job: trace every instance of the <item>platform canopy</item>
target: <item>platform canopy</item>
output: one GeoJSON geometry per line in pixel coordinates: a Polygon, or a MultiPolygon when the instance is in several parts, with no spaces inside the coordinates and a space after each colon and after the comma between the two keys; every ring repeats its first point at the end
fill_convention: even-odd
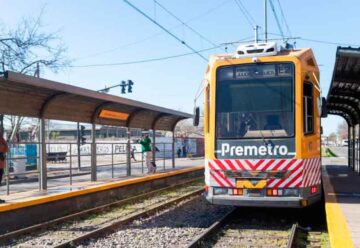
{"type": "Polygon", "coordinates": [[[336,58],[331,85],[328,93],[327,100],[328,113],[342,116],[347,122],[350,127],[360,123],[360,52],[360,48],[342,47],[337,47],[336,58]]]}
{"type": "Polygon", "coordinates": [[[68,121],[100,124],[104,125],[121,126],[135,128],[162,130],[172,131],[178,121],[192,117],[192,115],[185,113],[149,104],[120,97],[90,90],[66,84],[8,71],[0,78],[0,113],[2,114],[41,118],[68,121]]]}

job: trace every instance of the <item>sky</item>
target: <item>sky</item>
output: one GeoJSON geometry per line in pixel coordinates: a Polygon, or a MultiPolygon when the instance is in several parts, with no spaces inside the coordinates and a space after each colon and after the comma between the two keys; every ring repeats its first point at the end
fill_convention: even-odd
{"type": "MultiPolygon", "coordinates": [[[[0,22],[3,27],[14,28],[23,17],[35,18],[43,11],[41,30],[45,32],[56,32],[67,49],[66,57],[71,60],[71,66],[57,73],[46,70],[41,70],[41,77],[94,90],[117,84],[124,80],[130,79],[135,83],[132,94],[121,95],[119,88],[111,90],[112,94],[190,113],[193,109],[195,96],[201,84],[207,64],[206,60],[195,54],[175,58],[144,63],[113,65],[108,64],[122,63],[167,57],[175,55],[191,53],[190,49],[140,14],[122,0],[109,0],[105,1],[95,0],[0,0],[1,11],[0,22]]],[[[156,0],[187,25],[183,24],[167,13],[153,0],[128,0],[134,5],[191,47],[196,50],[212,48],[216,45],[252,37],[254,33],[252,27],[255,23],[260,26],[260,38],[263,38],[264,26],[264,0],[241,0],[251,17],[246,18],[234,0],[156,0]],[[190,26],[196,33],[186,27],[190,26]]],[[[280,19],[280,25],[287,36],[297,37],[296,48],[312,47],[320,69],[320,80],[323,97],[327,95],[333,69],[337,44],[344,45],[360,46],[360,33],[355,30],[360,22],[359,8],[360,1],[354,0],[305,0],[299,1],[279,0],[290,31],[289,33],[284,22],[280,19]],[[327,42],[315,42],[309,40],[325,41],[327,42]]],[[[341,117],[330,116],[322,121],[325,134],[336,131],[338,124],[342,121],[341,117]]],[[[268,32],[276,35],[269,35],[269,38],[279,38],[280,32],[269,4],[268,15],[268,32]]],[[[224,46],[217,49],[208,50],[200,54],[207,58],[210,54],[224,53],[224,46]]],[[[276,12],[280,18],[281,13],[276,0],[274,1],[276,12]]],[[[234,52],[235,47],[229,44],[227,52],[234,52]]],[[[202,96],[196,103],[202,106],[202,96]]]]}

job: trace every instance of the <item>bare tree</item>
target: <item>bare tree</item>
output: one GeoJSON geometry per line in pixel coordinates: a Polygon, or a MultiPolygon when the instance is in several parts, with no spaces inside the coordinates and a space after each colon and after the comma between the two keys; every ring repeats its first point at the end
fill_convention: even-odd
{"type": "MultiPolygon", "coordinates": [[[[43,27],[41,21],[43,12],[42,10],[38,17],[34,19],[22,19],[15,29],[4,29],[0,22],[0,61],[2,73],[8,70],[30,75],[35,75],[39,77],[40,68],[47,69],[56,72],[70,65],[70,61],[65,57],[66,47],[62,44],[60,39],[55,32],[53,33],[46,33],[42,31],[43,27]]],[[[23,122],[23,117],[10,117],[9,121],[11,125],[10,131],[11,133],[10,141],[13,141],[23,122]]],[[[2,115],[0,119],[4,119],[2,115]]]]}
{"type": "Polygon", "coordinates": [[[193,137],[203,137],[204,135],[203,131],[204,127],[203,126],[203,118],[200,118],[200,121],[199,126],[195,127],[193,126],[192,119],[188,119],[180,122],[178,123],[175,129],[175,132],[176,136],[193,137]]]}
{"type": "Polygon", "coordinates": [[[333,133],[330,133],[328,137],[328,141],[335,142],[333,143],[337,143],[337,137],[336,133],[332,132],[333,133]]]}
{"type": "Polygon", "coordinates": [[[341,140],[347,139],[348,137],[348,126],[346,122],[347,121],[343,121],[342,123],[338,125],[337,129],[337,133],[341,140]]]}

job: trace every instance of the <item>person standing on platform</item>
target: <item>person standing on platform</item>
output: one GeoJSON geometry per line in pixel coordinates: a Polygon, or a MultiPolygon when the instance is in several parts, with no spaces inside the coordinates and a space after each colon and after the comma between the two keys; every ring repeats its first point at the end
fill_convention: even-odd
{"type": "Polygon", "coordinates": [[[183,157],[185,157],[186,159],[187,155],[187,151],[185,143],[182,148],[183,157]]]}
{"type": "MultiPolygon", "coordinates": [[[[9,149],[7,143],[3,137],[3,131],[1,127],[0,129],[0,183],[1,185],[3,174],[4,176],[4,171],[6,163],[6,153],[7,153],[9,149]]],[[[5,201],[0,199],[0,204],[5,202],[5,201]]]]}
{"type": "Polygon", "coordinates": [[[144,138],[140,141],[140,143],[142,147],[142,153],[144,154],[145,158],[145,162],[148,169],[148,173],[152,173],[154,171],[153,167],[151,163],[152,154],[151,149],[151,141],[148,134],[146,134],[144,138]]]}
{"type": "Polygon", "coordinates": [[[179,159],[181,157],[181,153],[182,151],[180,147],[177,149],[177,155],[179,159]]]}
{"type": "Polygon", "coordinates": [[[131,150],[130,155],[131,153],[131,158],[134,159],[135,163],[137,161],[135,157],[135,153],[136,149],[134,146],[131,150]]]}

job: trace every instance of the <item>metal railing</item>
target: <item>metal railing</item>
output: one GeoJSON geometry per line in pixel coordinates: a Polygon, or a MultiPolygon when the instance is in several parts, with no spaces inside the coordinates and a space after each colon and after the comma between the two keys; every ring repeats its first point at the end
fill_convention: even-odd
{"type": "MultiPolygon", "coordinates": [[[[39,190],[41,186],[39,178],[40,178],[40,173],[38,165],[39,165],[39,161],[40,157],[38,155],[34,156],[20,155],[13,156],[12,152],[8,152],[6,157],[5,176],[4,174],[6,181],[6,194],[9,195],[10,193],[10,177],[11,175],[15,177],[16,178],[19,176],[23,176],[37,174],[37,176],[39,183],[39,190]],[[36,169],[31,171],[26,171],[26,167],[24,168],[25,172],[17,173],[10,173],[10,165],[13,165],[12,167],[14,171],[17,166],[14,165],[14,163],[15,162],[23,160],[27,160],[29,159],[36,159],[36,169]]],[[[40,143],[38,142],[23,142],[21,143],[13,144],[9,143],[9,148],[10,151],[15,148],[20,146],[21,145],[36,145],[37,152],[39,149],[40,143]]]]}
{"type": "MultiPolygon", "coordinates": [[[[25,180],[29,180],[26,176],[35,176],[35,178],[39,183],[39,191],[41,188],[41,179],[39,165],[39,160],[40,142],[22,142],[15,144],[9,144],[10,151],[7,155],[5,171],[6,189],[6,194],[10,195],[10,186],[12,179],[25,176],[25,180]],[[36,145],[36,156],[30,156],[23,152],[21,156],[20,154],[15,152],[16,148],[27,149],[27,145],[36,145]],[[26,165],[30,160],[36,161],[35,168],[32,170],[26,170],[28,169],[26,165]],[[18,173],[16,167],[25,166],[22,173],[18,173]],[[13,167],[13,172],[10,172],[10,167],[13,167]],[[22,159],[23,163],[16,163],[22,159]]],[[[45,142],[47,155],[48,153],[66,152],[65,160],[61,161],[47,161],[47,173],[64,172],[68,171],[68,173],[62,174],[61,177],[69,177],[69,184],[72,185],[74,176],[78,176],[90,173],[90,162],[82,164],[80,168],[78,164],[77,173],[74,173],[74,164],[73,159],[78,158],[91,157],[91,148],[92,144],[85,144],[82,148],[80,154],[77,153],[77,142],[45,142]],[[59,164],[63,164],[66,165],[56,169],[59,164]],[[82,174],[81,171],[87,172],[82,174]],[[66,164],[66,163],[68,163],[68,169],[66,164]]],[[[111,166],[111,178],[115,178],[115,165],[125,165],[128,163],[127,158],[127,147],[128,143],[124,142],[98,142],[95,144],[96,148],[96,161],[99,161],[101,157],[110,156],[109,163],[96,163],[96,171],[102,167],[111,166]],[[115,158],[120,155],[120,158],[117,162],[115,158]],[[107,149],[99,148],[106,145],[107,149]]],[[[155,146],[160,150],[156,152],[155,162],[157,163],[162,160],[162,169],[166,171],[166,160],[170,159],[171,161],[173,155],[176,157],[172,150],[172,143],[165,142],[163,143],[156,143],[155,146]]],[[[135,162],[141,164],[141,174],[144,174],[144,165],[145,163],[143,154],[140,150],[140,145],[136,143],[130,143],[131,147],[137,146],[133,156],[142,158],[135,162]]],[[[52,178],[48,174],[47,180],[52,178]]],[[[130,158],[130,165],[131,163],[131,156],[130,158]]],[[[156,165],[159,167],[160,163],[156,165]]],[[[107,160],[102,159],[107,162],[107,160]]]]}

